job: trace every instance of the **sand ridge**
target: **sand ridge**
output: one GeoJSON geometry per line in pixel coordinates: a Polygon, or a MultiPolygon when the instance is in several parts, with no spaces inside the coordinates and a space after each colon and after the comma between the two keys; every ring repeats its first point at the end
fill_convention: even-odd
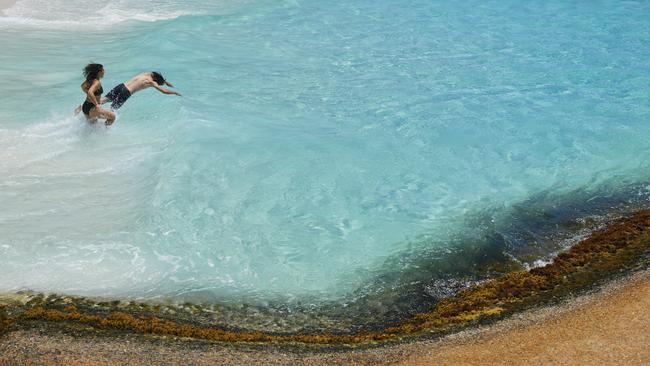
{"type": "Polygon", "coordinates": [[[440,347],[433,347],[424,354],[415,355],[401,365],[430,365],[434,363],[438,365],[512,365],[523,364],[532,365],[646,365],[650,364],[650,300],[650,277],[647,272],[632,277],[628,283],[619,284],[594,296],[576,299],[563,309],[549,308],[539,311],[528,320],[540,317],[531,324],[524,326],[513,319],[497,325],[487,332],[475,336],[448,342],[440,347]]]}
{"type": "Polygon", "coordinates": [[[74,337],[50,330],[34,329],[14,331],[0,338],[0,365],[31,364],[66,365],[241,365],[433,365],[564,365],[587,364],[610,365],[650,365],[650,312],[650,269],[624,279],[612,282],[596,293],[571,299],[562,305],[546,307],[517,314],[493,325],[465,331],[437,340],[427,340],[369,349],[327,352],[296,351],[270,347],[235,347],[231,345],[215,344],[128,335],[112,337],[74,337]]]}

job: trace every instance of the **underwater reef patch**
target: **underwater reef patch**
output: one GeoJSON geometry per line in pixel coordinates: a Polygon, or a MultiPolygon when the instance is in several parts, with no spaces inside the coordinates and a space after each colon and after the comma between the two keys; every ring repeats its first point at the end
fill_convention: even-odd
{"type": "MultiPolygon", "coordinates": [[[[491,279],[462,290],[453,296],[442,299],[425,311],[404,320],[380,329],[362,330],[347,334],[331,332],[313,333],[277,333],[211,326],[193,322],[187,317],[180,320],[159,306],[153,306],[144,303],[96,302],[87,299],[54,295],[47,296],[43,295],[27,296],[27,301],[6,301],[0,308],[0,332],[22,327],[29,327],[32,322],[45,322],[57,324],[79,324],[99,330],[108,329],[137,333],[190,338],[220,342],[238,342],[331,345],[359,345],[407,339],[430,334],[441,335],[486,321],[496,320],[515,312],[565,296],[589,287],[623,270],[631,268],[648,254],[650,247],[650,210],[639,210],[632,214],[614,221],[558,255],[549,264],[526,271],[512,271],[500,277],[491,279]]],[[[187,304],[188,311],[200,314],[202,310],[199,306],[187,304]]]]}

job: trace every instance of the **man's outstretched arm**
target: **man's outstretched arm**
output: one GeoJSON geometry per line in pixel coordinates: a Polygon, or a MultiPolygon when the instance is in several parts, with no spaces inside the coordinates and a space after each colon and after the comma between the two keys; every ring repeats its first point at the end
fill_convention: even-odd
{"type": "Polygon", "coordinates": [[[157,85],[153,85],[153,87],[159,91],[164,94],[175,95],[181,96],[181,94],[179,92],[163,88],[162,88],[157,85]]]}

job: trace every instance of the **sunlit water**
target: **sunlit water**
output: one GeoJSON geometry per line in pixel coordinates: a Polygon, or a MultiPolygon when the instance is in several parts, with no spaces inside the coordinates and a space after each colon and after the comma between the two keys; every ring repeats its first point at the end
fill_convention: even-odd
{"type": "MultiPolygon", "coordinates": [[[[371,291],[386,291],[385,278],[416,270],[420,258],[444,258],[450,246],[490,242],[491,233],[517,224],[517,233],[530,231],[524,218],[550,231],[546,216],[530,214],[528,209],[577,210],[569,219],[606,212],[610,201],[646,203],[650,130],[650,3],[620,2],[420,1],[126,1],[52,1],[20,0],[0,17],[0,290],[27,289],[96,296],[263,304],[312,298],[340,301],[371,291]],[[184,94],[180,98],[148,90],[134,95],[118,113],[117,123],[108,129],[72,116],[72,109],[83,101],[81,68],[91,60],[105,65],[104,91],[142,71],[159,70],[184,94]],[[598,207],[588,205],[597,197],[598,207]]],[[[556,246],[534,250],[535,240],[512,239],[505,236],[506,245],[495,250],[525,266],[547,257],[556,246]]],[[[455,272],[454,262],[422,270],[421,289],[430,273],[455,272]]]]}

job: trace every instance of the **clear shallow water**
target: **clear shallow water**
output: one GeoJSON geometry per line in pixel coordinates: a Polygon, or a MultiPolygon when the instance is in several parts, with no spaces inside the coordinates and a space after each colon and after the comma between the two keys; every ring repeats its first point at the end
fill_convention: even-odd
{"type": "MultiPolygon", "coordinates": [[[[611,203],[647,202],[650,62],[650,6],[642,2],[571,4],[560,2],[526,5],[515,2],[449,2],[305,1],[224,1],[207,5],[197,1],[118,1],[97,7],[94,2],[20,0],[0,18],[0,269],[0,290],[28,289],[86,295],[264,304],[317,298],[335,300],[399,289],[402,283],[422,283],[430,273],[456,274],[459,257],[444,257],[451,245],[470,254],[477,243],[488,243],[495,228],[517,227],[511,233],[534,231],[526,223],[542,226],[547,235],[554,220],[527,212],[539,208],[576,210],[568,219],[606,212],[611,203]],[[149,90],[135,95],[118,113],[118,122],[110,129],[90,126],[70,113],[82,100],[80,69],[91,60],[106,65],[105,90],[141,71],[159,69],[185,96],[176,99],[149,90]]],[[[512,256],[529,265],[558,247],[534,248],[538,241],[505,237],[508,244],[493,247],[497,260],[512,256]]],[[[460,267],[472,268],[476,252],[460,267]]]]}

